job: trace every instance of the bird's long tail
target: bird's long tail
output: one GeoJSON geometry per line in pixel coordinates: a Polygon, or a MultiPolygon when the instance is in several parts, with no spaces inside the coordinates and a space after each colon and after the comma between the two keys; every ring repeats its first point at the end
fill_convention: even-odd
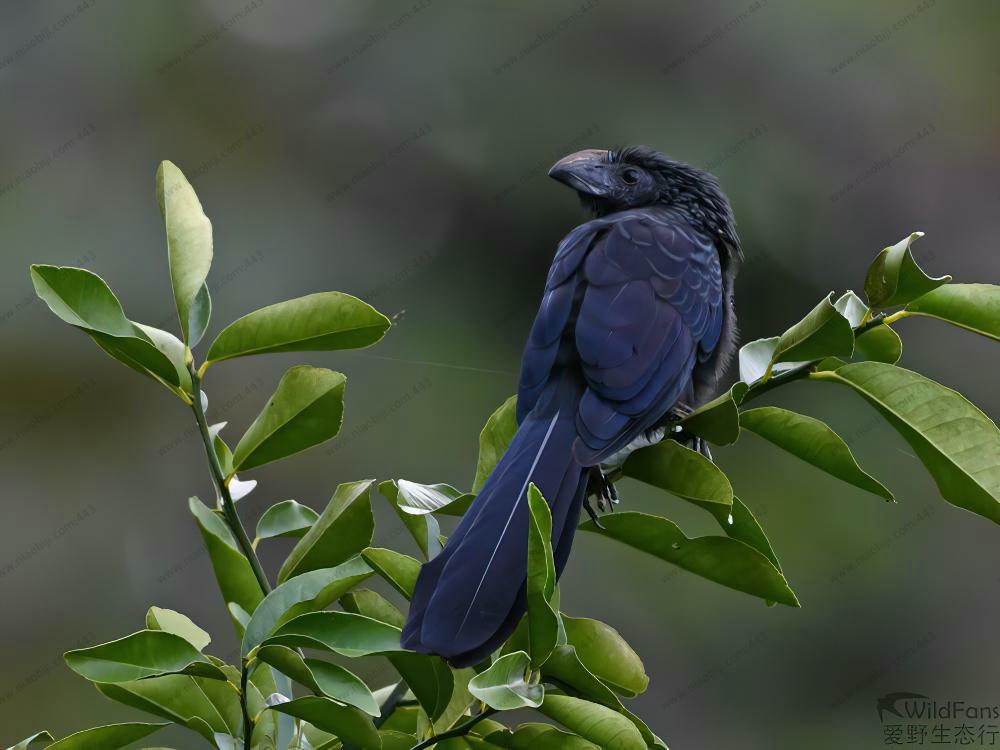
{"type": "Polygon", "coordinates": [[[528,485],[533,482],[547,500],[553,515],[553,546],[559,574],[568,557],[587,483],[587,469],[574,460],[572,446],[576,437],[575,418],[581,387],[571,378],[552,383],[522,423],[512,441],[441,553],[422,567],[413,595],[402,641],[404,648],[441,655],[455,666],[475,665],[509,638],[524,612],[527,563],[528,485]]]}

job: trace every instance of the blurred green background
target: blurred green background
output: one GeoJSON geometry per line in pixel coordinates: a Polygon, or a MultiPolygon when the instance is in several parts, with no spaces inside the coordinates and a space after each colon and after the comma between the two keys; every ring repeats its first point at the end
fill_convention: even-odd
{"type": "MultiPolygon", "coordinates": [[[[224,436],[238,438],[288,365],[304,362],[342,370],[349,376],[345,427],[337,441],[252,475],[261,485],[242,504],[250,523],[270,503],[292,497],[321,510],[338,482],[372,477],[471,484],[478,431],[493,408],[514,391],[520,353],[556,243],[582,216],[574,195],[544,176],[549,164],[573,149],[643,143],[712,170],[732,198],[747,255],[736,298],[744,341],[782,331],[831,289],[859,288],[875,252],[917,229],[928,232],[914,252],[929,273],[997,283],[999,7],[991,2],[798,3],[782,0],[701,3],[574,0],[545,3],[179,2],[68,1],[4,4],[0,17],[0,233],[0,334],[3,350],[0,450],[4,512],[0,532],[0,746],[45,727],[55,734],[139,715],[104,699],[61,665],[61,651],[138,630],[149,604],[180,609],[215,634],[214,652],[230,656],[235,640],[185,499],[212,493],[190,413],[165,390],[121,367],[35,302],[27,271],[29,262],[87,266],[111,283],[132,319],[176,330],[153,180],[157,162],[169,157],[190,177],[215,228],[212,337],[224,323],[265,304],[327,288],[348,291],[403,319],[378,347],[365,352],[270,356],[217,364],[206,379],[212,421],[229,420],[224,436]]],[[[849,391],[805,382],[780,390],[771,401],[828,420],[899,499],[893,506],[819,473],[751,435],[715,456],[766,528],[803,608],[772,608],[608,541],[581,534],[563,580],[564,610],[613,623],[642,655],[653,682],[632,706],[672,748],[872,748],[884,745],[875,699],[897,689],[978,703],[1000,703],[996,633],[1000,535],[986,520],[946,505],[904,442],[849,391]]],[[[990,415],[1000,414],[996,344],[932,321],[902,322],[905,364],[962,391],[990,415]]],[[[707,515],[634,483],[620,485],[623,507],[669,514],[690,534],[717,532],[707,515]]],[[[376,498],[380,544],[411,545],[386,503],[376,498]]],[[[197,747],[195,734],[159,734],[154,744],[197,747]]],[[[377,687],[393,676],[374,661],[361,669],[377,687]]],[[[288,545],[263,550],[272,572],[288,545]]]]}

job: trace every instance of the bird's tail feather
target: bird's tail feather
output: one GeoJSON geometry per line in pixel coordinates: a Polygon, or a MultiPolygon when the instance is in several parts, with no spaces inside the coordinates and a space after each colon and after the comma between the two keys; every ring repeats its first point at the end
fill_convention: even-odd
{"type": "Polygon", "coordinates": [[[553,542],[559,573],[566,561],[586,487],[586,469],[573,459],[572,444],[576,437],[575,416],[580,390],[575,382],[568,380],[554,383],[523,422],[512,441],[444,549],[436,558],[423,566],[411,600],[410,612],[403,633],[403,647],[440,654],[457,666],[479,663],[512,633],[525,609],[524,594],[527,563],[527,535],[528,513],[526,494],[529,483],[535,483],[549,504],[553,514],[553,542]]]}

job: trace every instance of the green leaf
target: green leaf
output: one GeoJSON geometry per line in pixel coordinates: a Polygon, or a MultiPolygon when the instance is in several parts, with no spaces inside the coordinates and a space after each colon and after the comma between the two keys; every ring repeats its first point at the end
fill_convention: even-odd
{"type": "Polygon", "coordinates": [[[476,493],[481,489],[487,478],[502,456],[517,430],[516,413],[516,395],[510,397],[490,416],[479,437],[479,452],[472,492],[476,493]]]}
{"type": "Polygon", "coordinates": [[[388,655],[390,662],[407,684],[431,721],[437,721],[444,713],[449,705],[455,685],[455,680],[451,669],[444,660],[437,656],[417,653],[402,652],[388,655]]]}
{"type": "Polygon", "coordinates": [[[630,455],[623,466],[624,475],[658,487],[682,498],[690,500],[731,506],[733,495],[732,487],[727,477],[714,463],[700,454],[672,440],[665,440],[637,451],[630,455]]]}
{"type": "Polygon", "coordinates": [[[491,707],[498,710],[511,710],[527,707],[537,708],[543,703],[544,689],[541,684],[528,682],[526,676],[531,662],[526,652],[518,651],[500,657],[487,669],[470,680],[469,687],[471,694],[491,707]]]}
{"type": "Polygon", "coordinates": [[[49,750],[117,750],[149,735],[167,725],[163,723],[149,723],[129,722],[98,727],[77,732],[57,741],[49,746],[49,750]]]}
{"type": "Polygon", "coordinates": [[[920,268],[912,257],[911,246],[914,241],[923,236],[923,232],[915,232],[894,245],[883,249],[873,262],[868,271],[865,282],[865,291],[870,307],[881,308],[908,303],[951,281],[951,276],[930,277],[920,268]]]}
{"type": "Polygon", "coordinates": [[[540,708],[540,712],[588,740],[607,750],[645,750],[647,745],[639,731],[626,717],[610,708],[591,702],[568,696],[548,694],[540,708]]]}
{"type": "Polygon", "coordinates": [[[767,406],[743,411],[740,415],[741,427],[753,432],[806,462],[845,482],[891,501],[894,497],[889,490],[859,467],[849,447],[829,426],[817,419],[773,406],[767,406]]]}
{"type": "Polygon", "coordinates": [[[429,512],[414,513],[400,506],[401,501],[399,488],[395,482],[388,480],[379,484],[379,491],[389,502],[400,519],[413,537],[424,556],[428,560],[432,559],[442,550],[440,526],[436,518],[429,512]]]}
{"type": "Polygon", "coordinates": [[[209,634],[198,626],[187,616],[173,610],[152,606],[148,611],[146,617],[146,627],[150,630],[160,630],[172,633],[185,639],[200,652],[212,642],[209,634]]]}
{"type": "Polygon", "coordinates": [[[670,520],[649,514],[634,512],[621,512],[602,517],[603,530],[597,528],[592,521],[585,522],[579,528],[615,539],[722,585],[769,600],[796,607],[800,604],[782,575],[767,557],[744,543],[728,537],[708,536],[689,538],[670,520]]]}
{"type": "Polygon", "coordinates": [[[206,331],[210,321],[212,309],[212,303],[208,285],[204,283],[195,298],[190,311],[189,326],[189,345],[192,349],[200,342],[206,331]]]}
{"type": "Polygon", "coordinates": [[[409,514],[418,515],[429,513],[438,513],[451,516],[462,516],[468,508],[475,496],[471,493],[464,493],[447,484],[424,485],[406,480],[400,479],[394,482],[398,492],[397,499],[400,510],[409,514]]]}
{"type": "Polygon", "coordinates": [[[225,603],[234,603],[248,613],[252,613],[264,596],[257,581],[249,562],[239,550],[235,540],[222,518],[203,504],[196,496],[189,499],[189,507],[197,522],[210,557],[211,563],[225,603]]]}
{"type": "Polygon", "coordinates": [[[277,581],[283,582],[310,570],[333,567],[358,554],[370,544],[374,531],[374,520],[371,507],[370,490],[374,480],[361,480],[338,485],[325,510],[294,547],[280,568],[277,581]]]}
{"type": "Polygon", "coordinates": [[[567,733],[549,725],[536,723],[527,723],[518,727],[510,739],[509,750],[601,750],[598,746],[584,739],[578,735],[567,733]]]}
{"type": "Polygon", "coordinates": [[[731,511],[727,515],[723,506],[702,506],[711,512],[721,527],[729,537],[740,541],[755,549],[769,559],[778,570],[783,570],[764,531],[750,509],[734,495],[731,511]]]}
{"type": "Polygon", "coordinates": [[[362,552],[362,556],[369,565],[404,596],[408,599],[411,597],[420,569],[420,563],[413,558],[389,549],[369,547],[362,552]]]}
{"type": "Polygon", "coordinates": [[[927,293],[910,302],[904,310],[910,314],[937,318],[996,340],[1000,340],[1000,286],[989,284],[948,284],[927,293]]]}
{"type": "Polygon", "coordinates": [[[833,293],[826,297],[801,320],[780,336],[771,358],[771,363],[815,360],[830,356],[850,356],[854,349],[854,335],[852,327],[845,317],[838,312],[832,301],[833,293]]]}
{"type": "Polygon", "coordinates": [[[376,592],[368,589],[356,589],[340,597],[340,604],[347,611],[363,615],[391,625],[400,629],[404,626],[406,618],[393,604],[376,592]]]}
{"type": "Polygon", "coordinates": [[[859,355],[866,360],[895,364],[902,356],[902,341],[896,332],[889,325],[879,325],[857,336],[855,343],[855,356],[859,355]]]}
{"type": "Polygon", "coordinates": [[[256,534],[257,539],[284,537],[301,538],[313,525],[318,520],[319,516],[312,508],[298,503],[294,500],[286,500],[273,505],[263,513],[257,523],[256,534]]]}
{"type": "MultiPolygon", "coordinates": [[[[382,742],[382,750],[409,750],[419,743],[418,739],[413,735],[408,734],[391,730],[379,730],[379,734],[382,742]]],[[[442,750],[439,744],[437,750],[442,750]]]]}
{"type": "MultiPolygon", "coordinates": [[[[162,161],[156,173],[156,190],[157,200],[165,223],[168,252],[168,260],[172,287],[184,340],[190,342],[192,309],[203,287],[211,266],[213,254],[212,225],[204,212],[195,192],[181,171],[171,161],[162,161]]],[[[195,328],[201,327],[203,333],[204,304],[200,301],[195,316],[195,328]]]]}
{"type": "Polygon", "coordinates": [[[244,658],[280,625],[302,614],[323,609],[358,584],[370,577],[374,571],[360,558],[356,557],[335,567],[318,569],[298,575],[279,585],[266,596],[256,609],[246,627],[241,646],[241,654],[244,658]]]}
{"type": "Polygon", "coordinates": [[[179,673],[216,679],[226,679],[224,673],[184,638],[169,632],[156,630],[143,630],[117,640],[91,647],[68,651],[64,656],[66,663],[71,669],[92,682],[102,682],[115,683],[167,674],[179,673]]]}
{"type": "Polygon", "coordinates": [[[344,742],[363,748],[381,749],[382,745],[380,737],[370,718],[354,706],[346,706],[325,697],[304,697],[270,707],[274,711],[289,715],[307,721],[320,730],[334,734],[344,742]]]}
{"type": "Polygon", "coordinates": [[[401,630],[365,616],[342,611],[324,611],[304,614],[289,621],[279,627],[272,636],[265,640],[262,645],[283,645],[297,647],[319,648],[353,658],[378,653],[401,652],[400,642],[401,630]]]}
{"type": "Polygon", "coordinates": [[[224,476],[229,477],[234,475],[233,462],[233,455],[228,445],[221,437],[221,431],[229,422],[221,422],[210,426],[208,432],[212,438],[213,446],[223,472],[224,476]]]}
{"type": "Polygon", "coordinates": [[[888,364],[866,362],[846,365],[834,371],[812,373],[811,378],[850,386],[874,406],[912,447],[934,479],[944,499],[953,504],[1000,523],[1000,431],[991,419],[960,394],[914,372],[888,364]]]}
{"type": "Polygon", "coordinates": [[[304,658],[294,650],[285,646],[273,645],[263,647],[256,652],[258,659],[272,666],[290,678],[310,689],[316,693],[356,707],[368,714],[377,717],[380,713],[379,705],[369,689],[361,679],[341,666],[317,659],[304,658]]]}
{"type": "Polygon", "coordinates": [[[338,292],[322,292],[271,305],[255,311],[239,319],[221,331],[211,346],[206,360],[212,362],[253,354],[298,351],[324,351],[367,347],[379,341],[391,325],[390,320],[360,299],[338,292]]]}
{"type": "Polygon", "coordinates": [[[746,383],[738,381],[727,391],[708,403],[704,404],[679,423],[684,429],[716,445],[729,445],[737,441],[740,431],[738,406],[747,393],[748,387],[746,383]]]}
{"type": "Polygon", "coordinates": [[[630,698],[645,692],[649,682],[640,658],[616,630],[603,622],[587,618],[576,618],[563,615],[563,622],[568,643],[575,648],[580,659],[590,672],[621,694],[630,698]]]}
{"type": "Polygon", "coordinates": [[[50,733],[46,731],[42,731],[34,734],[6,749],[9,750],[26,750],[32,744],[38,742],[52,742],[53,738],[50,733]]]}
{"type": "Polygon", "coordinates": [[[533,669],[538,669],[548,658],[556,644],[559,636],[558,596],[556,581],[556,572],[552,547],[552,517],[548,504],[534,483],[530,483],[527,496],[529,508],[528,549],[526,591],[529,644],[528,651],[533,669]]]}
{"type": "Polygon", "coordinates": [[[97,683],[96,687],[105,696],[120,703],[181,725],[188,726],[211,742],[215,733],[239,734],[242,723],[242,715],[237,687],[231,682],[179,675],[164,676],[117,683],[97,683]]]}
{"type": "Polygon", "coordinates": [[[741,347],[738,354],[739,376],[741,381],[751,384],[763,377],[772,361],[772,357],[780,337],[771,337],[750,342],[741,347]]]}
{"type": "Polygon", "coordinates": [[[289,456],[317,445],[333,437],[339,432],[343,418],[343,395],[346,379],[343,374],[326,369],[300,365],[291,368],[285,373],[267,404],[236,446],[233,461],[235,469],[249,469],[289,456]]]}
{"type": "Polygon", "coordinates": [[[168,333],[151,327],[139,326],[126,318],[120,303],[108,286],[100,277],[85,269],[34,264],[31,268],[32,281],[37,294],[59,318],[87,333],[111,356],[135,370],[156,380],[173,389],[182,386],[188,393],[191,389],[190,378],[183,360],[183,345],[168,333]]]}

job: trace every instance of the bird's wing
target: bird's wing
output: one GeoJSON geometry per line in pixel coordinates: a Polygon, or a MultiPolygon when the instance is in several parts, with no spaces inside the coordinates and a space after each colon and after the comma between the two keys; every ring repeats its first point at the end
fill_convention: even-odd
{"type": "Polygon", "coordinates": [[[587,385],[579,405],[576,421],[579,439],[574,449],[580,462],[592,466],[628,444],[643,431],[655,425],[689,389],[695,362],[708,358],[719,342],[723,318],[723,287],[718,253],[710,241],[673,214],[631,211],[609,222],[585,224],[563,241],[550,272],[543,301],[525,352],[519,395],[519,415],[526,414],[551,376],[567,331],[572,331],[576,358],[587,385]]]}

